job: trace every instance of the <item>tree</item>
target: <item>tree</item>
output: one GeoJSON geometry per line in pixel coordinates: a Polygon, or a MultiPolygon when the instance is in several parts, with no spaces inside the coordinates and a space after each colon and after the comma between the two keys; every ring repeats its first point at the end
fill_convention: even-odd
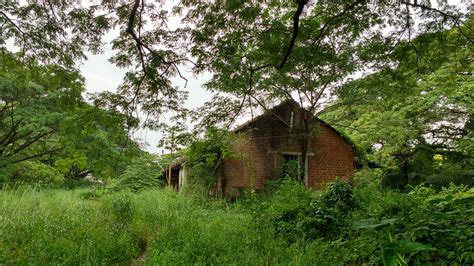
{"type": "Polygon", "coordinates": [[[29,61],[29,68],[24,68],[13,55],[3,51],[0,57],[2,61],[0,79],[0,168],[13,164],[36,158],[42,158],[49,156],[58,151],[57,147],[50,145],[51,138],[58,130],[59,121],[63,118],[62,112],[69,110],[81,100],[82,81],[77,73],[54,67],[41,66],[29,61]]]}
{"type": "MultiPolygon", "coordinates": [[[[269,106],[279,101],[294,100],[304,108],[301,117],[297,135],[301,143],[302,165],[304,160],[316,116],[324,112],[328,103],[335,99],[337,89],[358,74],[377,70],[397,63],[390,55],[398,50],[421,32],[437,32],[444,27],[458,27],[465,35],[469,28],[459,26],[465,18],[459,10],[442,2],[436,9],[430,3],[406,2],[380,2],[372,4],[365,1],[319,1],[315,2],[301,1],[283,3],[275,2],[259,2],[247,3],[236,1],[205,3],[194,1],[183,1],[185,20],[196,26],[190,32],[190,52],[196,59],[195,72],[210,71],[215,75],[206,85],[209,90],[222,94],[212,99],[215,110],[229,114],[226,120],[218,119],[226,115],[211,114],[211,119],[202,119],[206,123],[215,121],[228,128],[244,110],[259,108],[270,112],[269,106]]],[[[332,104],[331,108],[350,103],[340,101],[337,106],[332,104]]],[[[208,113],[209,105],[202,110],[208,113]]],[[[288,126],[290,122],[281,120],[288,126]]]]}
{"type": "Polygon", "coordinates": [[[152,155],[148,154],[143,154],[132,159],[132,161],[125,169],[118,179],[117,188],[122,189],[129,189],[133,191],[139,191],[146,188],[155,188],[162,185],[162,180],[157,178],[162,174],[162,169],[158,162],[156,157],[152,155]]]}
{"type": "Polygon", "coordinates": [[[130,114],[139,106],[152,119],[158,120],[164,111],[171,110],[186,112],[182,104],[187,95],[178,88],[171,86],[170,78],[178,76],[186,80],[179,69],[184,65],[192,65],[194,74],[209,71],[213,73],[213,78],[205,85],[208,89],[224,95],[217,96],[211,103],[215,110],[224,111],[223,115],[212,114],[212,118],[227,117],[226,121],[216,121],[228,128],[245,109],[257,106],[267,110],[268,101],[296,98],[306,110],[301,121],[302,153],[307,149],[311,121],[338,87],[346,83],[357,73],[375,71],[389,65],[397,64],[390,55],[406,42],[410,44],[416,35],[427,32],[439,32],[447,28],[456,28],[472,44],[471,28],[461,26],[469,15],[469,2],[459,6],[449,5],[447,1],[385,1],[374,3],[362,0],[346,1],[315,1],[299,0],[292,2],[255,2],[249,3],[231,0],[210,2],[183,0],[173,8],[173,12],[182,16],[185,26],[170,30],[168,26],[170,14],[162,3],[149,3],[142,0],[135,0],[129,3],[103,1],[100,5],[84,6],[70,6],[48,1],[22,5],[16,2],[3,4],[4,9],[1,13],[2,30],[9,39],[13,38],[27,56],[37,52],[38,58],[71,67],[73,60],[83,58],[85,50],[99,51],[102,46],[100,36],[115,26],[120,28],[120,35],[111,43],[118,53],[110,60],[117,65],[128,69],[124,83],[119,87],[119,97],[105,97],[113,105],[120,104],[122,112],[130,114]],[[84,36],[81,40],[77,40],[78,33],[84,36]],[[47,41],[38,40],[42,34],[47,41]]]}
{"type": "Polygon", "coordinates": [[[103,109],[93,106],[84,103],[80,108],[76,108],[73,113],[68,114],[64,119],[61,125],[59,133],[56,139],[56,145],[60,147],[60,150],[55,158],[54,165],[69,177],[79,179],[90,173],[104,181],[118,177],[126,168],[132,159],[145,153],[140,150],[140,146],[132,140],[126,123],[128,119],[125,115],[111,110],[103,109]]]}
{"type": "Polygon", "coordinates": [[[167,185],[171,186],[172,165],[178,157],[178,152],[184,147],[190,144],[193,138],[191,134],[187,132],[187,128],[185,124],[181,123],[179,120],[171,119],[173,124],[162,123],[159,128],[163,129],[163,136],[160,141],[158,145],[160,147],[167,150],[168,152],[166,160],[169,160],[166,178],[167,178],[167,185]]]}
{"type": "Polygon", "coordinates": [[[368,153],[370,158],[386,168],[394,170],[400,169],[405,185],[420,175],[425,178],[455,164],[465,169],[456,172],[460,179],[465,175],[472,176],[474,172],[472,168],[474,155],[474,151],[469,143],[473,142],[472,123],[474,108],[473,71],[474,67],[472,59],[473,50],[469,37],[464,35],[473,24],[472,18],[463,26],[442,32],[438,34],[433,33],[420,35],[410,42],[403,43],[393,54],[393,60],[399,63],[394,67],[387,67],[378,72],[348,84],[338,91],[339,102],[354,101],[354,105],[346,105],[326,115],[329,120],[343,128],[349,128],[353,139],[368,153]]]}
{"type": "Polygon", "coordinates": [[[128,126],[136,127],[137,121],[120,113],[116,110],[89,104],[85,102],[81,95],[84,90],[83,78],[75,71],[70,71],[59,66],[41,65],[33,60],[22,62],[13,54],[4,51],[0,56],[1,61],[0,82],[0,169],[2,173],[2,179],[13,180],[18,177],[29,175],[35,176],[24,169],[37,170],[39,175],[43,172],[43,176],[52,175],[73,178],[82,178],[91,173],[100,178],[105,179],[116,177],[122,173],[131,158],[143,154],[136,143],[129,138],[128,126]]]}
{"type": "Polygon", "coordinates": [[[137,0],[130,3],[119,1],[103,1],[99,4],[90,5],[77,3],[73,4],[69,1],[53,1],[47,0],[24,3],[17,1],[3,1],[0,5],[0,31],[2,35],[0,42],[1,47],[8,47],[8,41],[13,41],[25,60],[29,58],[34,58],[42,63],[59,65],[68,69],[75,69],[82,60],[86,59],[86,52],[100,53],[104,46],[103,36],[115,28],[120,28],[120,34],[112,43],[113,48],[117,50],[116,55],[110,60],[120,67],[128,69],[124,82],[119,89],[119,93],[126,102],[126,109],[120,110],[130,114],[137,108],[137,102],[147,112],[151,115],[160,116],[164,110],[175,109],[181,109],[180,105],[187,95],[171,86],[170,78],[181,74],[177,65],[184,60],[175,50],[172,46],[174,42],[171,31],[166,30],[167,14],[159,3],[147,3],[137,0]],[[158,26],[151,31],[143,30],[150,22],[158,26]]]}
{"type": "MultiPolygon", "coordinates": [[[[429,1],[371,2],[362,0],[333,2],[300,0],[292,2],[246,3],[233,0],[209,2],[204,1],[184,0],[173,8],[174,14],[181,14],[186,24],[176,29],[169,27],[170,13],[163,3],[135,0],[128,2],[103,0],[100,4],[83,5],[48,0],[23,3],[16,1],[7,1],[1,4],[0,21],[3,47],[8,40],[13,40],[25,56],[33,56],[43,62],[59,64],[68,67],[74,67],[75,62],[85,58],[85,51],[98,52],[103,48],[103,35],[113,28],[118,28],[121,35],[111,42],[118,53],[110,60],[118,66],[129,69],[119,92],[126,107],[122,111],[130,114],[138,105],[155,120],[166,110],[186,111],[181,106],[187,95],[178,88],[171,86],[170,78],[177,76],[186,80],[180,69],[183,65],[193,66],[195,73],[210,71],[214,73],[214,78],[208,85],[209,89],[244,97],[239,106],[244,107],[248,96],[257,94],[261,78],[266,79],[278,72],[285,72],[300,64],[307,69],[319,64],[316,60],[309,60],[315,55],[325,55],[328,47],[337,49],[340,41],[351,41],[355,45],[383,44],[392,49],[400,38],[410,38],[416,34],[414,22],[415,17],[422,21],[416,27],[421,31],[438,31],[446,27],[459,27],[468,14],[469,8],[451,6],[445,1],[436,1],[437,6],[429,1]],[[392,31],[386,34],[387,29],[392,31]]],[[[346,66],[356,72],[364,62],[348,60],[346,66]]],[[[374,52],[373,58],[382,59],[387,52],[387,48],[374,52]]]]}
{"type": "Polygon", "coordinates": [[[223,160],[230,158],[235,155],[231,149],[231,143],[235,141],[237,136],[232,135],[215,128],[208,128],[202,137],[197,137],[187,149],[182,152],[187,160],[187,165],[192,169],[189,173],[186,181],[187,186],[191,186],[195,190],[203,189],[203,192],[208,195],[217,195],[222,192],[222,184],[218,178],[217,172],[223,160]]]}

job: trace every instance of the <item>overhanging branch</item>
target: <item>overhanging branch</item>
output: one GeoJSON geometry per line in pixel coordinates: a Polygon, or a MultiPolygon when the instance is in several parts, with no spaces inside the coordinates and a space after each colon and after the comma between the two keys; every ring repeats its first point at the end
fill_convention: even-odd
{"type": "Polygon", "coordinates": [[[297,1],[298,5],[297,9],[293,17],[293,31],[291,39],[288,47],[283,57],[281,62],[275,68],[278,70],[282,68],[286,63],[288,59],[288,58],[292,51],[294,47],[299,30],[299,20],[305,6],[308,2],[308,0],[299,0],[297,1]]]}
{"type": "MultiPolygon", "coordinates": [[[[145,58],[144,50],[149,51],[148,52],[159,59],[161,63],[168,66],[164,73],[162,75],[166,74],[169,68],[172,67],[176,70],[176,72],[181,79],[185,80],[185,88],[188,81],[182,74],[176,64],[181,61],[193,62],[187,59],[180,59],[176,60],[168,61],[161,55],[151,47],[142,41],[140,37],[136,33],[134,29],[136,16],[140,5],[144,5],[144,1],[140,0],[134,0],[132,8],[128,21],[126,30],[132,38],[136,44],[138,50],[141,63],[144,73],[150,76],[146,69],[145,58]]],[[[140,11],[141,16],[142,11],[140,11]]],[[[143,25],[139,25],[140,27],[143,25]]]]}

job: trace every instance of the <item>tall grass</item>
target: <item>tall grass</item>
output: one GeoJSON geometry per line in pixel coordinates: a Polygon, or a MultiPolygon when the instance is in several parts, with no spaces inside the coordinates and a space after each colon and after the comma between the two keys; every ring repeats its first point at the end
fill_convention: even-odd
{"type": "Polygon", "coordinates": [[[0,191],[0,264],[117,264],[121,265],[135,263],[169,265],[202,264],[251,265],[259,264],[322,265],[371,263],[376,264],[389,263],[390,255],[394,254],[408,262],[449,262],[468,263],[474,261],[471,245],[474,233],[472,227],[472,190],[455,188],[438,194],[428,190],[419,189],[410,194],[382,190],[374,185],[361,183],[353,192],[342,186],[334,186],[332,190],[322,193],[314,193],[303,188],[298,184],[288,184],[272,195],[258,196],[252,194],[236,203],[229,204],[223,200],[212,200],[181,195],[169,190],[146,190],[139,193],[123,192],[104,193],[87,189],[69,190],[38,189],[27,187],[0,191]],[[415,251],[406,251],[409,246],[415,251]]]}
{"type": "Polygon", "coordinates": [[[28,188],[0,193],[0,237],[1,241],[0,252],[0,261],[13,264],[17,263],[46,264],[53,262],[71,264],[124,263],[139,253],[136,243],[136,237],[133,230],[122,230],[113,215],[110,204],[93,200],[84,200],[79,196],[85,191],[39,190],[28,188]]]}
{"type": "Polygon", "coordinates": [[[319,252],[310,245],[298,243],[288,245],[287,241],[273,234],[271,227],[253,222],[253,216],[241,207],[230,206],[224,201],[211,201],[182,196],[172,191],[162,190],[150,190],[139,193],[121,192],[95,197],[87,189],[73,190],[63,190],[22,188],[0,192],[0,264],[126,264],[137,262],[148,264],[271,264],[310,264],[318,262],[319,252]]]}

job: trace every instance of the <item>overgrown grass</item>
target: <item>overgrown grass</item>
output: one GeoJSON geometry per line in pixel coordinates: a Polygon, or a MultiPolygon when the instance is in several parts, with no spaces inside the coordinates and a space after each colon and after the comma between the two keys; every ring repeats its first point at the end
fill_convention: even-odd
{"type": "Polygon", "coordinates": [[[1,241],[0,252],[0,262],[11,264],[47,264],[53,262],[68,264],[76,264],[119,263],[126,262],[139,253],[136,243],[136,232],[132,229],[123,230],[122,226],[117,221],[111,204],[105,201],[87,200],[81,199],[82,190],[71,191],[51,190],[38,191],[30,188],[24,188],[0,193],[0,237],[1,241]]]}
{"type": "Polygon", "coordinates": [[[285,182],[277,192],[266,195],[247,194],[236,203],[230,204],[222,200],[212,200],[181,195],[169,190],[147,190],[137,193],[123,191],[110,193],[83,189],[69,191],[27,188],[0,191],[0,264],[129,264],[135,262],[153,265],[214,264],[248,265],[261,264],[326,265],[372,263],[376,264],[407,263],[470,263],[474,262],[473,249],[473,190],[455,186],[438,193],[426,188],[417,188],[408,194],[380,189],[376,182],[363,180],[353,189],[338,183],[324,192],[315,193],[294,182],[285,182]]]}

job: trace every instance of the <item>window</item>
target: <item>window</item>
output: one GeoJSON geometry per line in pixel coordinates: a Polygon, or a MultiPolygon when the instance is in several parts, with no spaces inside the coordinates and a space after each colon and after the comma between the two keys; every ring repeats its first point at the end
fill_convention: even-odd
{"type": "Polygon", "coordinates": [[[283,162],[280,177],[283,178],[292,178],[296,180],[305,180],[305,171],[302,169],[301,164],[301,155],[293,154],[283,154],[283,162]]]}
{"type": "Polygon", "coordinates": [[[296,161],[300,162],[299,161],[300,156],[299,155],[289,154],[283,154],[284,163],[286,163],[290,161],[296,161]]]}

